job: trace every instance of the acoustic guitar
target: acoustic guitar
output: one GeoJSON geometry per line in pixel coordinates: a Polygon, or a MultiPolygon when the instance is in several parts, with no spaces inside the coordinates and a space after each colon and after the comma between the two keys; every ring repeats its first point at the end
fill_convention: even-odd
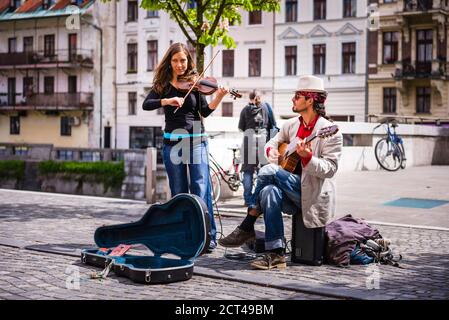
{"type": "MultiPolygon", "coordinates": [[[[278,164],[284,169],[290,172],[294,172],[297,165],[300,162],[301,158],[296,151],[296,146],[299,139],[297,137],[289,143],[281,143],[278,147],[278,151],[280,155],[278,164]]],[[[321,129],[304,139],[307,144],[316,138],[324,138],[332,136],[336,134],[340,130],[336,125],[332,125],[321,129]]]]}

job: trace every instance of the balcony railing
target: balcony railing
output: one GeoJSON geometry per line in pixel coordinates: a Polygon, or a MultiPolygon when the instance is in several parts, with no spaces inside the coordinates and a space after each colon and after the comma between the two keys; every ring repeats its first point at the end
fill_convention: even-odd
{"type": "Polygon", "coordinates": [[[74,50],[64,49],[66,50],[46,51],[18,52],[12,53],[0,53],[0,66],[34,65],[35,64],[70,64],[85,67],[93,67],[93,50],[79,49],[74,50]]]}
{"type": "Polygon", "coordinates": [[[436,59],[437,60],[423,62],[417,61],[411,62],[409,59],[397,62],[394,77],[395,79],[410,78],[436,78],[447,77],[448,75],[447,63],[446,58],[436,59]]]}
{"type": "Polygon", "coordinates": [[[0,93],[0,107],[29,107],[47,109],[93,109],[93,93],[60,93],[46,94],[42,93],[34,94],[25,97],[19,94],[16,94],[16,99],[12,99],[11,96],[6,93],[0,93]],[[17,95],[21,97],[17,99],[17,95]]]}
{"type": "Polygon", "coordinates": [[[404,3],[404,11],[408,12],[419,11],[427,11],[432,9],[433,7],[433,0],[405,0],[404,3]]]}

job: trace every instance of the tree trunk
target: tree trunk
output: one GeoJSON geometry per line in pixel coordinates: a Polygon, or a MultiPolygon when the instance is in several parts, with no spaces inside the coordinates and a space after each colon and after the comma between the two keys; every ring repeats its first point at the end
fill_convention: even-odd
{"type": "Polygon", "coordinates": [[[198,73],[201,73],[203,71],[204,67],[204,55],[205,45],[198,42],[197,41],[196,48],[196,61],[197,69],[198,73]]]}

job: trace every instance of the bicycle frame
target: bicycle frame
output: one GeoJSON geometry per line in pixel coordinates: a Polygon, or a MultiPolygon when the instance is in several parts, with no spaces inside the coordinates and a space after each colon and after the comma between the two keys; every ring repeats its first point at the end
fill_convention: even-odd
{"type": "Polygon", "coordinates": [[[234,152],[233,161],[233,167],[234,171],[232,174],[227,171],[226,172],[223,168],[213,156],[209,152],[209,163],[212,164],[215,170],[220,176],[228,185],[231,189],[238,187],[240,183],[240,176],[239,165],[236,158],[234,152]]]}
{"type": "Polygon", "coordinates": [[[389,124],[385,124],[387,125],[387,138],[388,140],[393,142],[397,144],[403,144],[403,140],[396,132],[395,128],[393,126],[393,130],[390,129],[390,125],[389,124]]]}

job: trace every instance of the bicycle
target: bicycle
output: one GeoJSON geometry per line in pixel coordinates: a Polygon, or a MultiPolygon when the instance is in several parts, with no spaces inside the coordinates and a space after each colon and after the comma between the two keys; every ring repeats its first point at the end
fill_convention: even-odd
{"type": "Polygon", "coordinates": [[[237,191],[242,183],[243,179],[243,174],[240,170],[239,156],[237,156],[237,151],[241,148],[237,147],[230,147],[229,150],[232,150],[233,154],[232,162],[232,166],[231,170],[224,170],[223,168],[213,156],[210,152],[209,154],[209,158],[210,176],[212,185],[213,201],[213,205],[217,202],[220,196],[221,192],[221,179],[227,184],[231,191],[237,191]]]}
{"type": "Polygon", "coordinates": [[[386,136],[378,141],[375,146],[375,156],[377,161],[382,168],[388,171],[396,171],[400,168],[404,169],[406,166],[406,162],[405,151],[403,143],[403,139],[396,132],[396,127],[398,127],[396,120],[392,119],[387,119],[376,126],[373,130],[373,133],[379,126],[386,126],[386,136]]]}

